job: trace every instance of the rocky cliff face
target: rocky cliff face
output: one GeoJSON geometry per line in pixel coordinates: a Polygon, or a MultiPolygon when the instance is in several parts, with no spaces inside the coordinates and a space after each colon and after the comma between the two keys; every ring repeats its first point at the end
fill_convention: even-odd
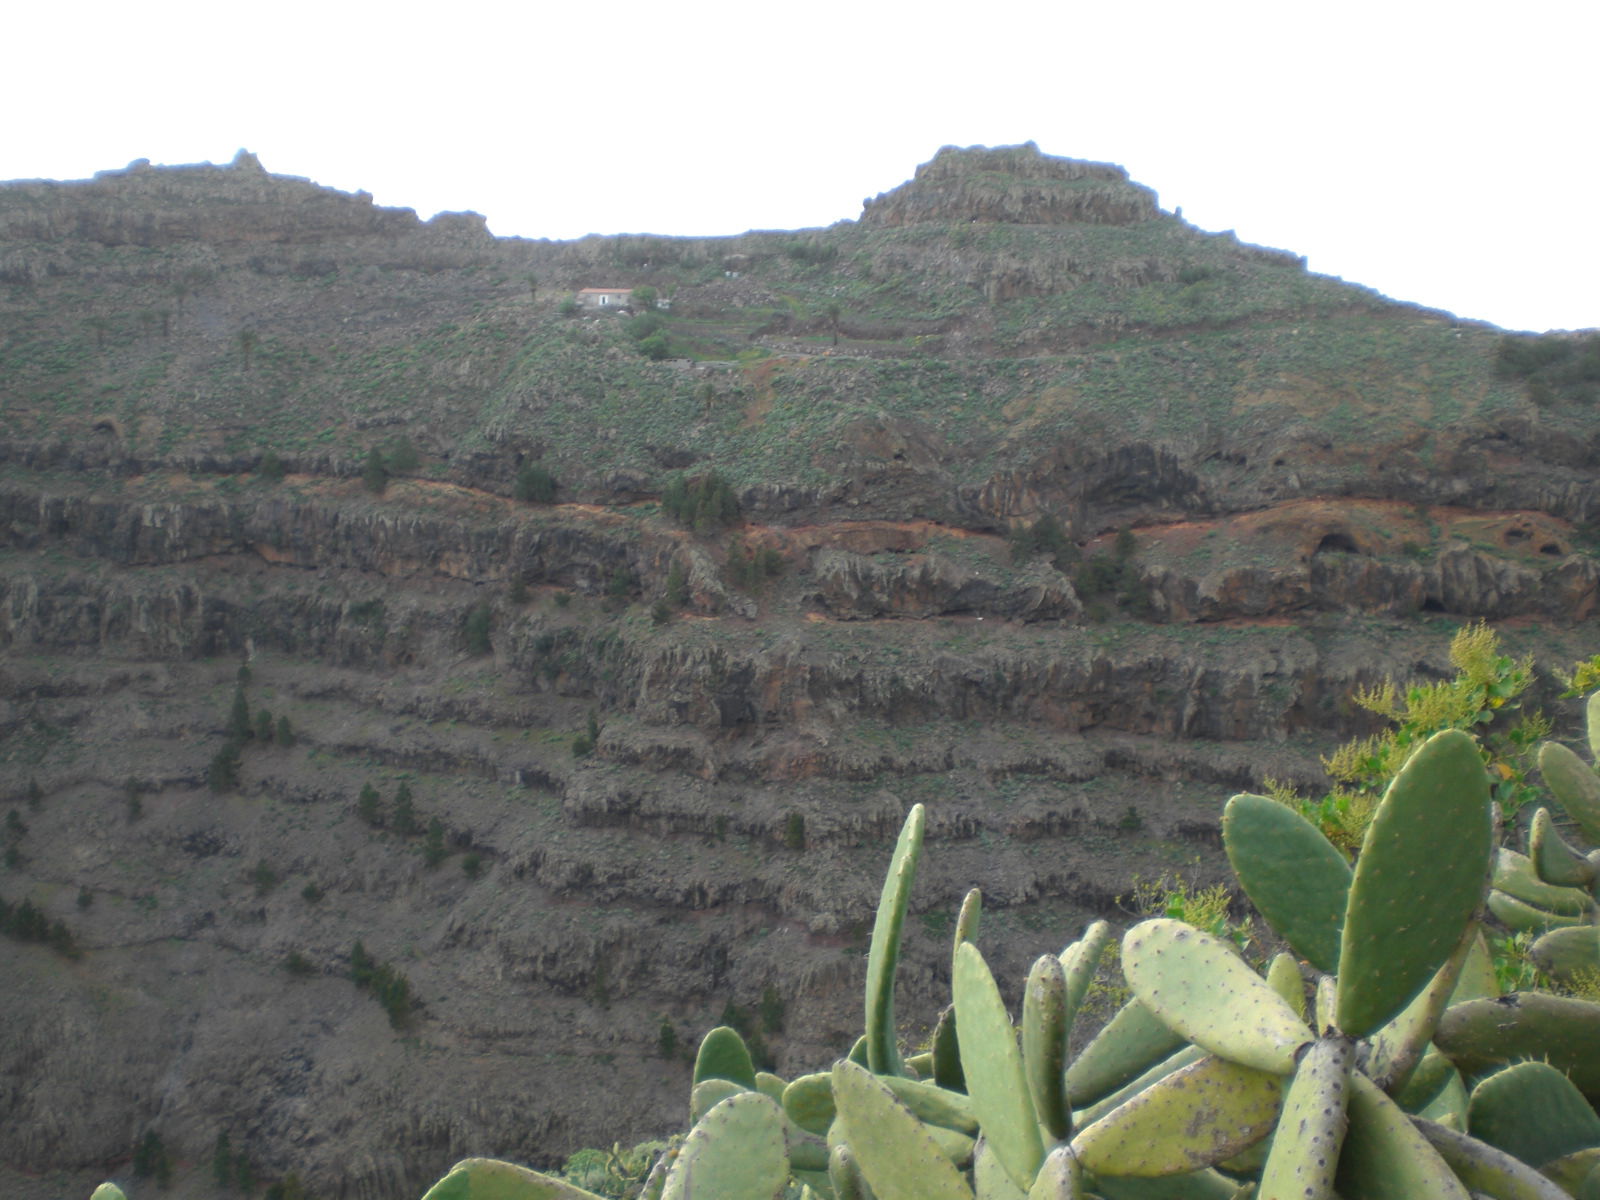
{"type": "Polygon", "coordinates": [[[844,228],[726,239],[498,243],[468,216],[427,222],[237,162],[228,168],[131,168],[85,184],[0,187],[0,379],[10,424],[0,445],[0,804],[17,811],[0,896],[64,924],[80,955],[8,940],[8,1020],[0,1025],[0,1188],[43,1197],[49,1172],[116,1173],[145,1129],[159,1130],[198,1195],[220,1129],[271,1179],[297,1169],[320,1197],[402,1198],[466,1153],[552,1163],[579,1146],[659,1135],[682,1125],[689,1068],[661,1031],[687,1044],[725,1015],[755,1017],[769,988],[785,1002],[760,1033],[780,1071],[814,1067],[846,1047],[859,1025],[862,949],[884,859],[909,803],[929,804],[930,840],[899,1003],[912,1039],[925,1031],[945,990],[948,922],[966,886],[986,890],[985,948],[1011,988],[1034,956],[1095,916],[1122,917],[1133,878],[1218,877],[1216,819],[1225,796],[1273,778],[1317,788],[1323,751],[1366,726],[1346,701],[1355,685],[1440,671],[1449,628],[1481,616],[1549,664],[1585,655],[1600,579],[1587,539],[1597,507],[1589,415],[1534,407],[1488,370],[1494,335],[1306,276],[1295,262],[1186,229],[1115,168],[1045,158],[1028,148],[945,152],[844,228]],[[685,357],[650,362],[622,320],[563,316],[567,286],[647,281],[673,300],[663,327],[685,357]],[[400,1029],[349,978],[355,941],[409,979],[418,1007],[400,1029]],[[717,474],[740,512],[670,519],[660,496],[717,474]],[[236,690],[272,733],[243,743],[233,784],[217,778],[236,690]],[[557,480],[554,504],[514,501],[517,475],[537,463],[557,480]],[[381,495],[360,482],[373,451],[395,466],[381,495]]]}

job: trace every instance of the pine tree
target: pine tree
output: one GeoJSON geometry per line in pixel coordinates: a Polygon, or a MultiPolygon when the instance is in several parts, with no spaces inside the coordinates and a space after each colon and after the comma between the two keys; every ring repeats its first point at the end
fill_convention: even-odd
{"type": "Polygon", "coordinates": [[[428,867],[435,868],[443,861],[447,854],[444,839],[444,828],[439,817],[435,816],[430,819],[425,836],[424,849],[424,858],[428,867]]]}
{"type": "Polygon", "coordinates": [[[403,836],[409,836],[417,832],[417,824],[414,811],[412,796],[408,783],[401,782],[395,798],[394,829],[403,836]]]}
{"type": "Polygon", "coordinates": [[[243,741],[252,737],[253,729],[249,709],[242,682],[235,690],[225,731],[227,738],[243,741]]]}
{"type": "Polygon", "coordinates": [[[357,815],[362,821],[370,826],[377,827],[382,823],[379,794],[369,781],[364,784],[359,796],[357,806],[357,815]]]}
{"type": "Polygon", "coordinates": [[[285,747],[294,746],[295,738],[289,719],[286,715],[280,715],[277,721],[276,730],[276,741],[278,745],[285,747]]]}
{"type": "Polygon", "coordinates": [[[374,446],[369,452],[364,465],[362,476],[364,486],[370,492],[376,495],[382,495],[386,489],[389,478],[389,473],[379,450],[374,446]]]}

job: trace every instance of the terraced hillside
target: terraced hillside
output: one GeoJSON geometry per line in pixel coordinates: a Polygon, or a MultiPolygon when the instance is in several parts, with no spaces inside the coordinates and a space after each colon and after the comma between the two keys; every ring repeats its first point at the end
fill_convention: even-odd
{"type": "Polygon", "coordinates": [[[1296,258],[1190,228],[1116,169],[1019,149],[943,152],[851,224],[717,239],[494,240],[470,214],[429,221],[266,172],[246,155],[227,168],[132,168],[85,183],[0,186],[0,802],[12,811],[0,896],[60,923],[54,942],[5,942],[11,1008],[0,1030],[0,1183],[7,1194],[49,1196],[118,1167],[151,1128],[180,1159],[179,1188],[205,1196],[209,1150],[222,1129],[269,1180],[296,1169],[319,1196],[405,1197],[468,1152],[549,1164],[581,1145],[659,1134],[681,1125],[688,1069],[675,1050],[734,1007],[746,1014],[780,1067],[820,1063],[855,1036],[865,928],[884,854],[910,802],[928,802],[932,829],[901,1008],[913,1025],[931,1021],[955,900],[979,883],[1002,974],[1118,907],[1136,879],[1216,876],[1215,821],[1226,795],[1274,777],[1316,788],[1322,751],[1364,726],[1345,700],[1355,684],[1440,670],[1450,629],[1481,616],[1550,665],[1593,653],[1597,426],[1579,385],[1509,369],[1502,334],[1307,273],[1296,258]],[[409,982],[406,1005],[350,981],[355,944],[409,982]],[[631,314],[573,312],[579,287],[636,288],[631,314]]]}

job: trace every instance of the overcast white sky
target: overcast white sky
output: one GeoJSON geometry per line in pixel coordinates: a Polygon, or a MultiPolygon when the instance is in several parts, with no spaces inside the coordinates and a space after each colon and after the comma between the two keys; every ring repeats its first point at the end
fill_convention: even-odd
{"type": "Polygon", "coordinates": [[[420,211],[476,209],[499,235],[565,238],[592,232],[710,234],[823,225],[858,215],[862,198],[896,186],[940,146],[1037,142],[1046,153],[1120,163],[1198,226],[1308,255],[1310,268],[1462,316],[1520,329],[1600,327],[1600,90],[1592,57],[1600,38],[1600,5],[1593,0],[1308,2],[1293,0],[955,3],[812,0],[799,4],[619,0],[425,5],[289,0],[269,5],[88,0],[72,6],[20,5],[7,15],[8,60],[0,77],[0,178],[78,178],[143,157],[158,163],[225,162],[245,146],[268,168],[420,211]]]}

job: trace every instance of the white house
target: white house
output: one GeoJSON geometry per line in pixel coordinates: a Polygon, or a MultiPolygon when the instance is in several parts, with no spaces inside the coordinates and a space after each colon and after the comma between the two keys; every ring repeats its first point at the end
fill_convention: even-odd
{"type": "Polygon", "coordinates": [[[612,288],[590,287],[579,290],[576,297],[578,304],[586,308],[624,308],[631,306],[632,288],[612,288]]]}

